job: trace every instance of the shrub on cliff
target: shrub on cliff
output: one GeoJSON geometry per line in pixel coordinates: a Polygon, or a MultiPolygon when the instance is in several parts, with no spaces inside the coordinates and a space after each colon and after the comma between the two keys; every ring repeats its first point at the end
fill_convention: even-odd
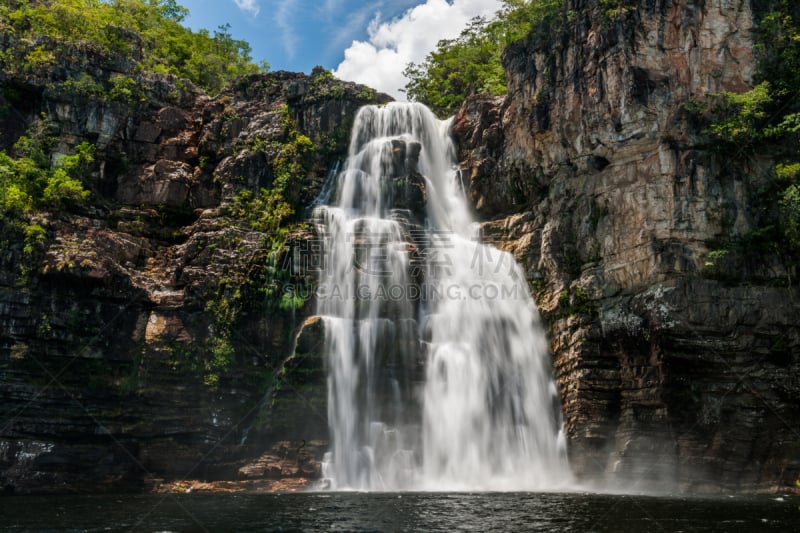
{"type": "Polygon", "coordinates": [[[94,146],[85,142],[77,145],[74,155],[64,156],[53,164],[46,155],[43,146],[46,141],[35,137],[23,136],[14,145],[15,157],[10,156],[4,151],[0,151],[0,215],[8,222],[17,221],[21,223],[29,213],[36,209],[45,209],[51,211],[60,211],[82,205],[89,198],[90,192],[85,189],[82,181],[88,174],[89,168],[94,160],[94,146]]]}
{"type": "MultiPolygon", "coordinates": [[[[180,24],[189,11],[171,0],[11,0],[0,6],[0,31],[8,35],[0,57],[0,68],[5,71],[47,77],[49,70],[60,63],[81,64],[87,54],[99,54],[119,66],[128,63],[130,74],[151,72],[172,74],[191,81],[211,93],[216,93],[238,75],[254,73],[269,68],[266,64],[259,66],[252,63],[250,44],[232,38],[229,25],[220,26],[212,35],[206,29],[194,32],[180,24]]],[[[84,74],[69,82],[71,87],[95,93],[101,88],[84,74]]]]}

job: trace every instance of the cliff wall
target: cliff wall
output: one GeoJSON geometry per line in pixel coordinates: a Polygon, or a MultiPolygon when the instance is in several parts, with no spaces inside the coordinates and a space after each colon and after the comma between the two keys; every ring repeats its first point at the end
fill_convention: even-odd
{"type": "Polygon", "coordinates": [[[570,0],[559,28],[542,28],[504,52],[510,93],[504,98],[475,97],[467,101],[455,121],[465,176],[469,176],[471,198],[484,223],[485,238],[514,253],[525,266],[549,330],[573,467],[581,478],[633,489],[682,487],[697,490],[773,490],[792,486],[799,473],[799,369],[798,290],[786,282],[791,272],[776,258],[762,257],[748,265],[736,265],[741,276],[735,283],[712,278],[708,252],[755,229],[755,199],[771,161],[765,156],[742,157],[716,151],[686,108],[723,91],[740,93],[752,87],[756,65],[752,50],[758,11],[746,0],[603,2],[570,0]]]}
{"type": "Polygon", "coordinates": [[[20,226],[4,220],[0,264],[0,490],[19,493],[126,490],[157,487],[160,482],[245,480],[268,490],[281,478],[297,485],[316,475],[327,432],[324,373],[313,327],[306,331],[295,354],[295,338],[311,303],[307,294],[285,294],[285,285],[303,286],[316,275],[292,260],[310,251],[311,230],[305,213],[335,161],[345,157],[350,125],[359,106],[389,99],[368,88],[335,80],[321,69],[309,76],[282,72],[249,76],[214,98],[171,76],[135,76],[136,92],[130,99],[66,91],[64,82],[88,72],[100,81],[127,69],[105,59],[86,56],[86,65],[56,64],[48,75],[2,72],[1,148],[10,152],[20,135],[34,131],[45,139],[53,162],[86,140],[96,147],[95,162],[80,179],[93,194],[86,205],[68,209],[27,211],[20,226]],[[42,239],[26,240],[25,224],[44,228],[42,239]],[[261,192],[278,190],[276,182],[287,177],[278,196],[261,192]]]}

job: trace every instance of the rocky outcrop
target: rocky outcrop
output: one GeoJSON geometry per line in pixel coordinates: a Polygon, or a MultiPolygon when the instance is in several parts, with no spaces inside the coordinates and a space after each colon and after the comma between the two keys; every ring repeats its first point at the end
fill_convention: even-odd
{"type": "Polygon", "coordinates": [[[512,252],[525,266],[547,321],[573,467],[580,478],[638,489],[679,487],[697,490],[787,490],[800,475],[798,458],[800,334],[796,318],[800,305],[796,287],[785,287],[786,269],[768,258],[743,277],[747,282],[732,285],[710,278],[705,258],[712,248],[755,229],[754,197],[761,184],[758,170],[769,164],[765,159],[732,160],[712,149],[685,106],[721,91],[741,92],[751,87],[755,67],[751,31],[758,19],[749,2],[739,0],[608,2],[569,0],[561,28],[541,28],[504,52],[510,93],[502,99],[475,97],[466,102],[454,123],[474,207],[485,220],[485,238],[512,252]]]}
{"type": "Polygon", "coordinates": [[[238,480],[265,487],[283,476],[299,487],[303,478],[315,477],[327,434],[324,403],[315,410],[323,416],[311,419],[288,387],[313,385],[315,394],[324,400],[324,378],[318,352],[301,335],[293,355],[294,340],[312,303],[308,293],[286,298],[285,286],[303,287],[315,274],[292,261],[310,246],[311,233],[302,220],[331,166],[346,155],[347,134],[356,110],[365,103],[386,102],[389,98],[363,86],[337,81],[323,70],[311,76],[282,72],[250,76],[213,98],[170,77],[142,81],[146,97],[129,103],[97,96],[61,93],[39,85],[40,80],[6,72],[0,78],[6,112],[2,113],[3,148],[9,149],[18,135],[35,125],[56,136],[51,157],[69,153],[83,140],[96,145],[96,164],[82,182],[93,191],[89,206],[70,212],[30,214],[31,220],[45,228],[45,239],[31,246],[17,229],[6,232],[0,250],[0,489],[16,493],[127,490],[193,481],[238,480]],[[261,215],[248,210],[264,204],[246,202],[273,187],[281,147],[303,136],[308,157],[292,166],[285,197],[296,215],[286,214],[279,228],[251,223],[261,215]]]}

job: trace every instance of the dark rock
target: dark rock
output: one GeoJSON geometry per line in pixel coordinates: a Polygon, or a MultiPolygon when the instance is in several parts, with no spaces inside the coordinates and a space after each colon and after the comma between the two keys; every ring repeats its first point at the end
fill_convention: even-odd
{"type": "Polygon", "coordinates": [[[295,351],[282,365],[279,371],[275,373],[271,392],[268,397],[267,409],[263,416],[263,427],[255,429],[263,431],[274,438],[279,438],[310,441],[315,440],[328,440],[326,371],[325,370],[325,323],[321,317],[315,316],[307,319],[300,327],[295,340],[295,351]]]}
{"type": "Polygon", "coordinates": [[[167,106],[158,111],[158,124],[162,131],[167,136],[172,136],[176,135],[186,127],[186,112],[174,106],[167,106]]]}
{"type": "Polygon", "coordinates": [[[42,90],[37,81],[10,72],[2,80],[28,95],[11,122],[1,117],[3,131],[21,134],[44,112],[59,137],[55,151],[67,155],[83,140],[97,144],[96,163],[85,183],[96,184],[87,213],[36,214],[36,222],[47,228],[47,239],[35,253],[24,251],[24,234],[0,221],[4,233],[0,261],[0,488],[17,493],[137,490],[174,479],[233,480],[250,464],[292,433],[310,443],[293,465],[283,464],[263,475],[289,476],[299,486],[319,474],[319,460],[327,437],[325,377],[321,349],[310,340],[312,331],[322,336],[322,325],[303,327],[293,354],[293,339],[312,304],[290,311],[281,310],[282,283],[306,284],[314,274],[289,267],[295,249],[310,249],[311,232],[293,230],[277,262],[288,274],[285,280],[271,271],[272,235],[251,231],[246,221],[230,218],[230,198],[247,189],[253,193],[271,185],[275,147],[286,141],[283,106],[315,143],[306,175],[293,176],[292,208],[300,214],[318,191],[330,165],[344,156],[347,135],[357,107],[381,98],[368,88],[333,80],[317,87],[303,74],[275,73],[249,77],[212,99],[185,83],[180,90],[174,78],[157,76],[143,80],[148,100],[129,104],[42,90]],[[308,389],[317,418],[285,388],[275,387],[276,406],[264,401],[278,372],[282,381],[308,389]],[[265,421],[281,418],[287,434],[268,433],[265,421]],[[285,81],[306,88],[285,93],[285,81]],[[323,146],[336,131],[342,137],[323,146]]]}
{"type": "Polygon", "coordinates": [[[148,122],[142,122],[137,129],[133,139],[138,142],[149,143],[154,143],[158,138],[161,135],[162,129],[155,124],[148,122]]]}

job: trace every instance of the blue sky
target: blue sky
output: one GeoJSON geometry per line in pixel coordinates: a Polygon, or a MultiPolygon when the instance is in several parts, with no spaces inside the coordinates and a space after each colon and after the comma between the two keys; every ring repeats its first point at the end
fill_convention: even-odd
{"type": "Polygon", "coordinates": [[[402,99],[402,94],[398,90],[406,83],[401,73],[408,61],[421,61],[434,47],[438,39],[455,37],[475,15],[491,16],[500,7],[501,0],[179,0],[191,13],[184,22],[193,29],[206,28],[212,31],[222,24],[229,23],[234,38],[246,40],[252,45],[254,60],[267,60],[273,69],[308,72],[318,64],[332,70],[339,78],[364,83],[402,99]]]}

